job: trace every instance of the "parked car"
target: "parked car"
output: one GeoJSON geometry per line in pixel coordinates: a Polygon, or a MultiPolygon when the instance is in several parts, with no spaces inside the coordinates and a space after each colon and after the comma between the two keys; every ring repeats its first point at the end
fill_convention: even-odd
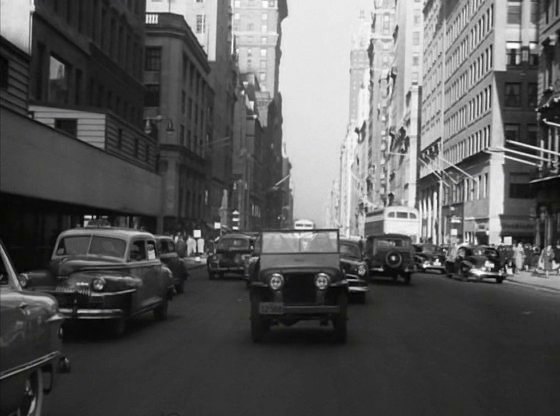
{"type": "Polygon", "coordinates": [[[107,227],[89,227],[67,230],[61,233],[57,239],[48,271],[30,273],[30,285],[35,290],[52,294],[58,301],[61,313],[70,321],[93,320],[106,320],[115,336],[119,336],[125,331],[126,321],[130,318],[152,310],[156,319],[163,320],[167,318],[168,302],[173,296],[174,290],[171,272],[160,260],[154,236],[150,233],[131,229],[123,229],[107,227]]]}
{"type": "Polygon", "coordinates": [[[179,253],[176,244],[171,236],[159,235],[155,235],[157,250],[160,256],[160,260],[171,270],[174,287],[177,293],[184,293],[184,285],[189,276],[189,275],[185,253],[179,253]]]}
{"type": "Polygon", "coordinates": [[[411,274],[416,271],[416,266],[414,260],[414,250],[410,236],[399,234],[379,234],[368,236],[366,240],[365,256],[368,267],[370,278],[382,276],[385,277],[390,277],[395,281],[401,277],[405,284],[409,284],[411,280],[411,274]]]}
{"type": "Polygon", "coordinates": [[[250,263],[249,279],[250,299],[251,336],[254,342],[260,342],[271,326],[281,324],[289,326],[303,320],[316,320],[325,325],[332,321],[335,339],[339,342],[345,342],[347,334],[347,316],[348,286],[340,267],[340,259],[338,241],[338,230],[295,230],[263,231],[257,241],[255,249],[256,260],[250,263]]]}
{"type": "Polygon", "coordinates": [[[218,242],[215,247],[214,252],[209,255],[207,259],[207,265],[208,275],[210,280],[217,278],[223,278],[226,273],[234,274],[245,277],[246,265],[253,251],[255,238],[253,236],[241,233],[230,233],[220,237],[218,242]]]}
{"type": "Polygon", "coordinates": [[[362,239],[339,239],[340,262],[341,270],[346,278],[348,285],[348,289],[350,298],[355,300],[359,303],[365,303],[368,290],[368,280],[369,280],[367,263],[364,258],[362,239]]]}
{"type": "Polygon", "coordinates": [[[489,246],[469,246],[465,245],[458,247],[457,256],[455,260],[452,276],[457,276],[464,280],[477,279],[475,280],[492,279],[501,284],[506,276],[505,261],[501,258],[497,249],[489,246]]]}
{"type": "Polygon", "coordinates": [[[0,320],[0,415],[41,415],[45,395],[53,388],[56,373],[62,370],[69,371],[69,362],[62,354],[62,330],[61,325],[64,319],[58,308],[57,301],[50,295],[25,291],[23,287],[27,281],[26,276],[17,274],[1,241],[0,244],[0,303],[1,307],[0,320]]]}
{"type": "Polygon", "coordinates": [[[437,271],[441,273],[445,273],[445,253],[439,246],[429,243],[425,244],[414,244],[415,254],[415,261],[417,270],[422,272],[437,271]]]}

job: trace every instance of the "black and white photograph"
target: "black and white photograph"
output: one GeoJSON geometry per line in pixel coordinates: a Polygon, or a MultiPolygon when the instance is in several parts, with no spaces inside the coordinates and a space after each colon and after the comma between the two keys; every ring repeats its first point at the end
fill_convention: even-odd
{"type": "Polygon", "coordinates": [[[560,0],[0,0],[0,416],[554,416],[560,414],[560,0]]]}

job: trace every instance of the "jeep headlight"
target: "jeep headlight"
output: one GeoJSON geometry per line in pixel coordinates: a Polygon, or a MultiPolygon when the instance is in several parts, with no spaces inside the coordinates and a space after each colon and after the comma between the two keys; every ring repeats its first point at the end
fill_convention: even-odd
{"type": "Polygon", "coordinates": [[[269,282],[268,282],[271,289],[275,291],[279,290],[283,285],[284,281],[284,277],[279,273],[272,273],[269,278],[269,282]]]}
{"type": "Polygon", "coordinates": [[[106,284],[106,280],[104,278],[100,277],[99,278],[95,278],[92,282],[92,289],[99,292],[103,290],[106,284]]]}
{"type": "Polygon", "coordinates": [[[315,286],[320,290],[325,290],[329,285],[330,281],[330,277],[328,274],[324,273],[318,273],[315,277],[315,286]]]}
{"type": "Polygon", "coordinates": [[[365,265],[361,264],[358,267],[357,272],[359,276],[363,277],[366,273],[367,271],[365,265]]]}

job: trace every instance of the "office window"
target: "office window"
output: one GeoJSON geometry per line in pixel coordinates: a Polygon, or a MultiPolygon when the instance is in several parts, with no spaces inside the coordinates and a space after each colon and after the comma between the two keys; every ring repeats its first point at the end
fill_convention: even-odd
{"type": "Polygon", "coordinates": [[[533,66],[537,66],[539,63],[539,51],[538,46],[536,42],[530,42],[529,45],[529,64],[533,66]]]}
{"type": "Polygon", "coordinates": [[[507,64],[510,65],[519,65],[521,62],[521,43],[516,41],[513,42],[510,41],[506,42],[506,46],[507,64]]]}
{"type": "Polygon", "coordinates": [[[521,83],[505,83],[505,98],[504,102],[506,107],[521,107],[521,83]]]}
{"type": "Polygon", "coordinates": [[[205,33],[206,29],[206,17],[203,13],[202,15],[196,15],[196,33],[205,33]]]}
{"type": "Polygon", "coordinates": [[[266,57],[267,55],[267,49],[263,48],[261,48],[260,51],[260,56],[262,57],[266,57]]]}
{"type": "Polygon", "coordinates": [[[123,141],[123,131],[120,127],[118,130],[117,141],[117,149],[122,149],[123,141]]]}
{"type": "Polygon", "coordinates": [[[414,66],[418,66],[419,64],[419,55],[415,53],[414,55],[413,53],[412,60],[412,65],[414,66]]]}
{"type": "Polygon", "coordinates": [[[529,181],[529,175],[522,173],[510,173],[509,177],[510,181],[509,186],[509,198],[518,199],[530,199],[534,197],[534,192],[529,181]]]}
{"type": "Polygon", "coordinates": [[[69,74],[69,66],[55,57],[51,55],[49,63],[49,101],[52,102],[67,103],[68,96],[69,74]]]}
{"type": "Polygon", "coordinates": [[[535,108],[537,107],[538,97],[538,84],[536,83],[529,83],[527,84],[528,92],[528,103],[527,103],[530,108],[535,108]]]}
{"type": "Polygon", "coordinates": [[[75,137],[77,136],[77,119],[55,119],[54,128],[63,131],[75,137]]]}
{"type": "Polygon", "coordinates": [[[415,31],[414,33],[413,31],[413,45],[417,46],[418,45],[420,44],[420,32],[415,31]]]}
{"type": "Polygon", "coordinates": [[[259,80],[264,82],[266,79],[266,73],[262,72],[259,75],[259,80]]]}
{"type": "Polygon", "coordinates": [[[161,47],[146,47],[145,52],[145,71],[161,71],[161,47]]]}
{"type": "Polygon", "coordinates": [[[414,18],[413,19],[414,25],[420,25],[422,21],[422,16],[421,12],[418,12],[414,14],[414,18]]]}
{"type": "Polygon", "coordinates": [[[518,124],[508,123],[504,125],[504,136],[506,140],[512,140],[516,141],[519,140],[520,134],[520,125],[518,124]]]}
{"type": "Polygon", "coordinates": [[[148,107],[158,107],[160,103],[160,84],[149,84],[145,86],[145,92],[144,105],[148,107]]]}
{"type": "Polygon", "coordinates": [[[522,0],[508,0],[507,5],[507,24],[516,25],[521,25],[521,18],[522,0]]]}

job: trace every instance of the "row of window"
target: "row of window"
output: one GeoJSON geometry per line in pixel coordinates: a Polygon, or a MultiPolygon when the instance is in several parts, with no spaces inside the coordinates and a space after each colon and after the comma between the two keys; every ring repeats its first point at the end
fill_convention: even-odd
{"type": "Polygon", "coordinates": [[[462,202],[486,199],[489,194],[489,188],[488,173],[484,173],[473,178],[466,178],[462,181],[456,184],[450,184],[450,186],[444,188],[444,204],[462,203],[462,202]]]}
{"type": "Polygon", "coordinates": [[[545,17],[545,24],[549,24],[550,23],[552,19],[550,18],[554,17],[558,17],[560,14],[560,0],[544,0],[543,2],[543,6],[545,17]]]}
{"type": "MultiPolygon", "coordinates": [[[[234,8],[238,8],[242,7],[242,5],[246,7],[255,7],[257,3],[257,0],[244,0],[246,1],[238,0],[234,0],[234,8]]],[[[275,8],[276,6],[276,0],[261,0],[260,4],[262,8],[275,8]]]]}
{"type": "Polygon", "coordinates": [[[491,127],[488,125],[472,134],[467,138],[462,140],[449,148],[445,150],[444,154],[446,159],[450,161],[451,163],[456,164],[460,162],[464,159],[480,152],[485,149],[489,148],[491,145],[491,127]]]}
{"type": "Polygon", "coordinates": [[[464,128],[487,112],[492,109],[492,86],[488,85],[460,108],[445,121],[445,127],[444,127],[447,137],[450,137],[457,133],[461,132],[464,128]]]}
{"type": "MultiPolygon", "coordinates": [[[[480,9],[485,0],[469,0],[457,14],[457,15],[449,27],[446,33],[446,44],[449,45],[453,44],[460,35],[465,27],[470,24],[473,17],[480,9]]],[[[483,34],[489,32],[493,26],[493,3],[484,14],[484,27],[477,30],[482,30],[483,34]]],[[[470,35],[473,35],[472,30],[470,35]]],[[[478,22],[482,25],[481,21],[478,22]]]]}
{"type": "MultiPolygon", "coordinates": [[[[450,77],[477,48],[480,43],[493,28],[493,4],[480,19],[470,32],[454,50],[451,54],[446,63],[446,77],[450,77]]],[[[492,52],[490,51],[489,58],[491,62],[492,59],[492,52]]]]}

